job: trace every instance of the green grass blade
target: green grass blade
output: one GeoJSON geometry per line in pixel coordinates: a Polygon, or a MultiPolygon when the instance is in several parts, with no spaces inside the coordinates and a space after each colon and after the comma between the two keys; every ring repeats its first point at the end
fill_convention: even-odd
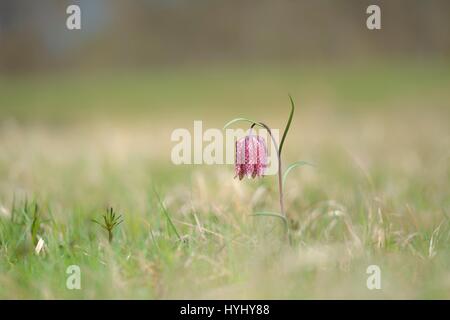
{"type": "Polygon", "coordinates": [[[282,183],[284,187],[285,183],[285,182],[288,175],[290,171],[296,167],[300,167],[305,165],[309,165],[310,166],[315,167],[315,165],[305,161],[297,161],[299,162],[295,162],[289,165],[287,169],[285,171],[282,178],[282,183]]]}
{"type": "Polygon", "coordinates": [[[155,193],[161,208],[170,226],[176,235],[179,241],[182,241],[182,239],[171,218],[160,198],[159,194],[154,190],[155,193]]]}
{"type": "Polygon", "coordinates": [[[263,212],[257,212],[253,214],[250,215],[253,216],[265,216],[274,217],[278,218],[282,220],[286,228],[288,228],[288,223],[286,218],[282,215],[276,212],[270,212],[267,211],[263,212]]]}
{"type": "Polygon", "coordinates": [[[280,143],[279,150],[279,154],[281,154],[282,148],[291,124],[293,116],[295,109],[295,104],[290,94],[289,97],[291,105],[291,111],[286,125],[285,129],[283,133],[282,139],[280,143]]]}
{"type": "Polygon", "coordinates": [[[35,203],[34,211],[33,216],[31,227],[31,235],[32,241],[36,246],[37,242],[37,234],[40,227],[40,223],[39,210],[37,203],[35,203]]]}

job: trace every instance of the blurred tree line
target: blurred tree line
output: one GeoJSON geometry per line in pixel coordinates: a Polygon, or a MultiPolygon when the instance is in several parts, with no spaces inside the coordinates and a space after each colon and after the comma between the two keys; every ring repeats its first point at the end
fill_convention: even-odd
{"type": "Polygon", "coordinates": [[[348,60],[378,58],[448,59],[450,55],[450,0],[341,0],[150,0],[38,0],[0,0],[0,72],[7,73],[75,68],[108,67],[138,67],[152,65],[201,63],[253,62],[293,62],[315,60],[344,61],[348,60]],[[79,4],[82,14],[82,29],[78,31],[66,30],[66,7],[71,4],[79,4]],[[371,4],[378,4],[381,8],[382,30],[372,32],[366,28],[366,8],[371,4]]]}

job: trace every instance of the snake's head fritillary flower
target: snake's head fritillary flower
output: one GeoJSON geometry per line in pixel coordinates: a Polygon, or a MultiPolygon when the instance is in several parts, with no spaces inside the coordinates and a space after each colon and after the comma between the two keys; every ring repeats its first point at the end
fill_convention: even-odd
{"type": "Polygon", "coordinates": [[[263,138],[259,136],[250,134],[236,141],[236,146],[235,150],[236,154],[235,163],[235,177],[239,177],[240,180],[245,176],[254,178],[262,176],[267,165],[267,150],[265,142],[263,138]]]}

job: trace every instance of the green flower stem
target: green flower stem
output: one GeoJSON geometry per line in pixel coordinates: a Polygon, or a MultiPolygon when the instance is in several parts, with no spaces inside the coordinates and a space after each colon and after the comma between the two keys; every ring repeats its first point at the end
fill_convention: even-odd
{"type": "MultiPolygon", "coordinates": [[[[282,171],[282,166],[281,155],[280,150],[276,141],[272,134],[271,129],[265,124],[261,122],[252,124],[251,128],[252,128],[256,125],[259,125],[265,128],[268,132],[275,147],[277,153],[278,165],[278,178],[279,196],[280,212],[283,217],[284,217],[286,225],[287,223],[287,217],[284,208],[284,196],[283,189],[282,176],[283,178],[282,171]]],[[[286,229],[289,231],[289,228],[286,229]]]]}

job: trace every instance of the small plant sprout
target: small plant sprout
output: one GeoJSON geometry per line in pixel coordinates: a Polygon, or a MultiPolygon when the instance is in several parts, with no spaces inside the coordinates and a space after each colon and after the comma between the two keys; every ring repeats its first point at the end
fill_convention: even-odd
{"type": "Polygon", "coordinates": [[[113,239],[113,232],[116,227],[123,222],[122,216],[120,215],[116,215],[116,213],[112,207],[111,206],[103,216],[103,222],[99,222],[94,219],[92,220],[95,224],[96,223],[106,230],[108,233],[108,237],[109,243],[111,243],[113,239]]]}
{"type": "Polygon", "coordinates": [[[264,123],[259,121],[255,121],[247,118],[236,118],[227,123],[224,127],[225,129],[237,122],[246,122],[251,124],[250,131],[248,135],[236,142],[235,175],[241,179],[245,176],[253,178],[263,176],[265,168],[267,167],[267,149],[263,137],[252,135],[252,129],[256,126],[266,129],[271,139],[277,153],[278,167],[278,178],[279,200],[280,212],[258,212],[253,215],[258,216],[271,216],[280,218],[283,221],[288,239],[289,239],[289,225],[285,210],[283,195],[284,184],[288,174],[293,168],[310,164],[304,161],[295,162],[289,165],[285,171],[283,171],[282,160],[282,151],[286,137],[292,121],[295,109],[295,105],[291,96],[289,95],[291,106],[290,114],[279,145],[272,134],[270,127],[264,123]]]}

